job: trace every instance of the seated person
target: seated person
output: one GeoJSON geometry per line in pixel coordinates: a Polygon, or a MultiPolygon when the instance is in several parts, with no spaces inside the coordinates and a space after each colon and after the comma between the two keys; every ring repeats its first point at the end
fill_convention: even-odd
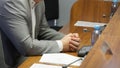
{"type": "Polygon", "coordinates": [[[71,33],[67,35],[65,35],[54,30],[50,28],[49,27],[47,23],[45,15],[45,11],[44,0],[0,0],[0,28],[1,30],[9,40],[12,44],[13,45],[9,44],[9,46],[14,46],[16,50],[16,51],[13,52],[17,52],[17,50],[20,55],[26,56],[41,55],[45,53],[55,53],[69,51],[75,51],[77,50],[79,45],[80,45],[80,39],[77,33],[71,33]]]}

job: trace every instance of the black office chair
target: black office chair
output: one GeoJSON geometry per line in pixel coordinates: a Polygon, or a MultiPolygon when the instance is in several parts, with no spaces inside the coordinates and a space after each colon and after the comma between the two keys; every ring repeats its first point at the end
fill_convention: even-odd
{"type": "Polygon", "coordinates": [[[52,28],[58,31],[62,26],[57,26],[58,23],[57,20],[59,17],[59,0],[44,0],[45,2],[45,13],[48,23],[50,26],[52,28]]]}

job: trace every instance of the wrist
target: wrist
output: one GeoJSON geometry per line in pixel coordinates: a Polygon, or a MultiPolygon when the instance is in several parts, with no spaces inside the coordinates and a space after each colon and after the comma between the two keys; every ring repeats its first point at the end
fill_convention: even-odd
{"type": "Polygon", "coordinates": [[[63,44],[61,40],[56,40],[57,43],[59,48],[59,51],[62,51],[63,49],[63,44]]]}

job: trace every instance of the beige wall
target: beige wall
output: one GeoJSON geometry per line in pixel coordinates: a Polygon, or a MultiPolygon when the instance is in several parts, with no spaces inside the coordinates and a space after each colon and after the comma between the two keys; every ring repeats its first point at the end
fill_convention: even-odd
{"type": "Polygon", "coordinates": [[[71,7],[75,1],[78,1],[76,0],[59,0],[59,15],[58,24],[56,25],[61,26],[69,22],[70,13],[71,7]]]}

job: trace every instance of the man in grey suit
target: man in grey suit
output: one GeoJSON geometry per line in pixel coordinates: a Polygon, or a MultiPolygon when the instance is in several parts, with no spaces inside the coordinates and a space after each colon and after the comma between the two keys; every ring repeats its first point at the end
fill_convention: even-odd
{"type": "Polygon", "coordinates": [[[56,31],[52,29],[50,29],[47,23],[45,16],[45,11],[44,0],[0,0],[0,27],[2,34],[3,48],[5,53],[5,59],[7,64],[12,66],[12,65],[16,63],[11,61],[15,59],[15,58],[21,55],[25,56],[40,55],[44,54],[45,53],[54,53],[64,51],[62,52],[69,51],[75,51],[77,50],[79,45],[80,45],[80,39],[77,33],[71,33],[67,35],[63,35],[63,34],[56,31]],[[12,60],[8,59],[8,55],[10,59],[11,55],[12,56],[12,60]]]}

